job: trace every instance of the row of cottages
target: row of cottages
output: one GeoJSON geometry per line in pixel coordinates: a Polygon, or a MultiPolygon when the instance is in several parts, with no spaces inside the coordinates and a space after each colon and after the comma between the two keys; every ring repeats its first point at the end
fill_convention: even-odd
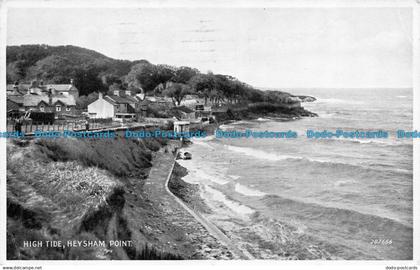
{"type": "Polygon", "coordinates": [[[100,118],[127,119],[131,119],[135,118],[137,113],[141,110],[141,97],[138,95],[133,96],[130,90],[114,90],[113,94],[104,96],[103,93],[99,93],[98,99],[88,105],[88,113],[90,118],[100,118]]]}
{"type": "Polygon", "coordinates": [[[30,84],[19,84],[17,81],[13,84],[8,84],[6,88],[7,92],[7,96],[22,96],[29,93],[34,94],[38,94],[50,92],[54,95],[73,96],[76,100],[79,96],[79,91],[74,84],[74,80],[72,78],[69,84],[44,84],[42,80],[38,82],[37,80],[33,80],[30,84]]]}
{"type": "Polygon", "coordinates": [[[76,115],[76,102],[73,96],[55,95],[50,94],[44,95],[26,94],[28,95],[23,96],[23,106],[25,111],[30,111],[28,110],[43,112],[54,112],[57,116],[70,115],[76,115]]]}
{"type": "Polygon", "coordinates": [[[12,85],[7,86],[7,112],[16,111],[24,112],[29,110],[43,112],[54,112],[56,116],[69,115],[76,115],[76,99],[79,94],[78,89],[73,84],[72,80],[70,84],[49,84],[45,85],[41,82],[34,81],[30,84],[20,84],[16,83],[12,85]]]}

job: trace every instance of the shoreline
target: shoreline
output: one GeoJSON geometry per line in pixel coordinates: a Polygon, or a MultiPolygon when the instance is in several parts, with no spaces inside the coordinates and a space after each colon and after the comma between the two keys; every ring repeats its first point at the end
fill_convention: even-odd
{"type": "MultiPolygon", "coordinates": [[[[201,223],[171,198],[165,188],[165,180],[175,174],[168,175],[173,164],[178,171],[178,175],[183,175],[182,169],[174,164],[174,156],[178,142],[156,140],[150,141],[130,141],[128,145],[125,140],[119,139],[109,146],[104,140],[67,140],[62,142],[58,139],[54,140],[31,139],[31,140],[8,140],[8,182],[8,190],[17,194],[12,197],[8,192],[8,208],[9,222],[19,235],[26,226],[35,226],[30,224],[26,217],[14,212],[16,208],[31,212],[36,217],[43,215],[20,195],[18,185],[23,184],[41,200],[49,201],[44,210],[46,215],[51,211],[50,207],[66,213],[70,217],[77,214],[69,208],[62,208],[60,199],[45,182],[44,177],[49,177],[53,182],[57,173],[54,169],[73,165],[80,166],[80,172],[88,174],[93,170],[97,170],[96,174],[102,175],[102,179],[97,179],[98,184],[90,188],[82,176],[71,180],[76,182],[68,187],[74,194],[74,201],[82,189],[88,193],[86,199],[97,198],[97,201],[92,201],[92,207],[86,207],[78,213],[79,217],[75,219],[71,228],[64,228],[55,224],[67,221],[67,216],[52,223],[47,219],[42,219],[35,227],[41,231],[43,227],[51,227],[51,233],[37,236],[42,240],[47,240],[67,234],[76,239],[111,240],[119,239],[132,241],[135,246],[123,248],[92,248],[82,255],[83,249],[75,248],[66,251],[60,248],[54,249],[53,257],[57,259],[112,259],[116,260],[165,259],[253,259],[253,255],[249,254],[232,246],[231,241],[216,225],[201,223]],[[31,154],[24,157],[33,161],[24,163],[27,170],[42,169],[43,173],[36,177],[43,186],[31,186],[34,180],[19,172],[19,158],[25,153],[31,154]],[[115,161],[112,156],[107,156],[110,160],[100,159],[111,147],[118,157],[115,161]],[[109,182],[109,187],[105,190],[98,187],[104,182],[109,182]],[[84,156],[88,147],[92,155],[84,156]],[[45,160],[51,163],[39,163],[45,160]]],[[[199,213],[212,211],[200,197],[197,189],[182,184],[178,187],[185,190],[183,199],[194,203],[193,209],[197,211],[202,220],[206,219],[199,213]]],[[[14,244],[9,249],[8,259],[38,259],[48,255],[41,250],[26,248],[14,244]]],[[[226,123],[237,121],[238,119],[221,120],[204,128],[208,130],[213,130],[226,123]]],[[[20,240],[8,234],[8,245],[20,240]]],[[[259,114],[252,117],[242,117],[241,121],[265,116],[259,114]]],[[[287,120],[294,120],[293,116],[288,115],[287,120]]],[[[62,181],[61,185],[67,185],[66,181],[62,181]]]]}
{"type": "MultiPolygon", "coordinates": [[[[279,243],[275,243],[279,252],[274,254],[285,255],[277,258],[265,256],[267,254],[259,253],[260,249],[255,249],[259,255],[255,254],[257,259],[291,259],[314,260],[318,259],[335,260],[351,259],[356,257],[371,260],[380,260],[384,254],[379,251],[374,254],[367,253],[364,246],[360,251],[353,250],[348,246],[340,246],[333,242],[328,241],[324,235],[320,236],[314,234],[312,229],[306,233],[295,238],[287,226],[291,223],[286,219],[278,219],[275,217],[270,220],[271,215],[266,215],[269,211],[262,210],[263,204],[256,204],[258,199],[254,196],[260,196],[260,195],[249,195],[255,197],[247,197],[247,195],[242,193],[235,195],[230,191],[231,186],[221,187],[225,184],[216,182],[210,184],[208,176],[219,178],[219,174],[214,174],[209,171],[204,170],[205,175],[201,178],[197,171],[201,168],[213,168],[213,162],[206,166],[200,166],[206,163],[202,160],[195,164],[187,165],[188,160],[180,162],[181,171],[185,172],[179,177],[181,188],[177,195],[191,206],[198,205],[197,210],[202,211],[204,215],[208,217],[208,220],[217,226],[244,248],[244,243],[252,241],[244,237],[256,237],[248,231],[244,232],[252,227],[260,226],[264,230],[272,230],[275,226],[279,226],[286,230],[281,230],[277,233],[286,239],[286,244],[279,243]],[[223,203],[218,197],[216,204],[206,186],[218,191],[222,191],[227,200],[231,202],[237,202],[252,206],[256,211],[256,215],[251,214],[250,216],[252,223],[246,224],[235,221],[233,215],[229,216],[224,208],[219,208],[223,203]],[[218,215],[212,215],[212,211],[206,210],[211,207],[207,202],[211,204],[218,215]],[[181,178],[186,176],[187,168],[191,169],[190,176],[184,180],[181,178]],[[294,249],[296,253],[282,253],[282,251],[289,251],[294,249]],[[304,245],[305,241],[313,244],[308,246],[304,245]],[[200,191],[197,187],[203,187],[204,189],[200,191]],[[250,205],[247,200],[254,202],[250,205]],[[229,189],[226,193],[224,188],[229,189]],[[205,206],[201,206],[204,202],[205,206]],[[265,228],[266,225],[270,227],[265,228]]],[[[409,241],[409,237],[412,230],[390,218],[365,213],[351,210],[341,207],[340,211],[344,213],[353,215],[361,218],[360,222],[367,226],[366,220],[373,218],[379,222],[384,223],[390,223],[399,228],[399,231],[404,231],[402,242],[409,241]]],[[[264,202],[282,202],[306,209],[314,208],[315,214],[320,205],[295,201],[279,196],[271,195],[267,196],[261,195],[264,198],[264,202]]],[[[198,147],[190,150],[194,157],[196,156],[200,158],[206,157],[205,148],[198,147]]],[[[407,258],[401,257],[399,251],[389,251],[390,256],[397,256],[396,259],[407,258]]],[[[326,212],[330,213],[338,210],[334,207],[324,206],[326,212]]],[[[211,127],[216,129],[219,125],[234,123],[236,120],[230,120],[211,127]]],[[[350,229],[357,231],[357,227],[351,223],[347,223],[350,229]]],[[[410,247],[404,245],[399,247],[407,250],[409,255],[410,247]]],[[[248,245],[250,252],[254,254],[252,251],[257,245],[251,247],[248,245]]],[[[255,243],[260,240],[253,238],[255,243]]],[[[215,149],[214,145],[207,145],[215,149]]],[[[319,213],[325,214],[320,209],[319,213]]],[[[194,146],[194,140],[190,143],[194,146]]],[[[359,240],[355,235],[354,239],[359,240]]]]}
{"type": "MultiPolygon", "coordinates": [[[[203,196],[204,192],[201,188],[200,184],[188,182],[182,179],[189,174],[188,169],[184,167],[175,160],[174,168],[172,173],[168,180],[168,187],[173,194],[190,208],[194,212],[206,216],[210,216],[215,213],[214,209],[208,203],[203,196]]],[[[300,119],[301,117],[296,118],[295,116],[287,115],[287,117],[282,117],[278,114],[274,115],[256,115],[253,117],[248,117],[240,119],[230,120],[226,120],[211,124],[203,128],[207,132],[209,136],[215,132],[220,126],[233,123],[240,121],[248,121],[257,120],[261,118],[284,122],[285,121],[292,121],[300,119]]],[[[251,247],[243,243],[242,245],[237,245],[236,248],[249,255],[249,258],[258,259],[288,259],[293,258],[294,255],[288,254],[287,252],[282,256],[270,256],[261,254],[258,246],[251,247]]],[[[234,235],[229,235],[229,234],[211,220],[206,217],[203,217],[210,223],[219,228],[228,239],[234,235]]],[[[186,146],[180,148],[186,149],[195,142],[189,141],[186,146]]],[[[266,219],[257,215],[251,219],[261,220],[266,219]]],[[[240,240],[239,238],[235,239],[235,243],[240,240]]]]}

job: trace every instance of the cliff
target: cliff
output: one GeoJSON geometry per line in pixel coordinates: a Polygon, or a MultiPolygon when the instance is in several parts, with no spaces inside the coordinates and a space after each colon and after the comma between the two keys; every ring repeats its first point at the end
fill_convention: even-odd
{"type": "Polygon", "coordinates": [[[149,199],[143,191],[143,185],[151,166],[154,152],[166,146],[166,142],[151,139],[141,141],[117,139],[112,141],[100,140],[68,140],[46,140],[8,141],[7,150],[7,259],[14,260],[49,259],[53,260],[80,259],[172,259],[191,258],[195,251],[194,247],[182,247],[176,250],[168,249],[167,240],[177,236],[170,233],[166,234],[164,240],[150,228],[158,228],[163,231],[173,231],[173,225],[165,221],[166,218],[157,207],[158,202],[149,199]],[[132,242],[129,246],[121,247],[108,245],[88,247],[45,247],[46,241],[91,241],[95,243],[114,241],[114,240],[132,242]],[[27,247],[24,242],[43,241],[44,247],[27,247]],[[133,219],[137,220],[134,225],[133,219]]]}

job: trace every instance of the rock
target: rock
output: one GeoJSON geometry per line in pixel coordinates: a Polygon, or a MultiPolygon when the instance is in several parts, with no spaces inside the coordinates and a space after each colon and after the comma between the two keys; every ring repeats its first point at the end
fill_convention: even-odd
{"type": "Polygon", "coordinates": [[[306,96],[300,95],[302,96],[295,96],[299,98],[301,102],[311,102],[316,101],[316,98],[311,96],[306,96]]]}

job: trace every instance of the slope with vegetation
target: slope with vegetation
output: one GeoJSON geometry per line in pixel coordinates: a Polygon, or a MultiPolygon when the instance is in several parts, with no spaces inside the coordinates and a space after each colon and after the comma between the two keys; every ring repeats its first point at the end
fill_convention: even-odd
{"type": "Polygon", "coordinates": [[[82,108],[97,97],[95,93],[99,91],[104,92],[115,89],[127,89],[136,92],[143,91],[147,94],[170,96],[178,105],[187,94],[197,94],[213,104],[218,103],[250,103],[263,102],[275,104],[293,103],[296,97],[288,93],[279,91],[263,91],[247,84],[229,75],[215,74],[209,72],[205,74],[194,68],[188,67],[178,67],[160,64],[155,65],[145,60],[130,61],[126,60],[116,60],[94,51],[74,46],[22,45],[20,46],[7,46],[7,80],[9,84],[18,81],[30,81],[36,78],[48,83],[68,83],[72,78],[80,92],[80,97],[77,105],[82,108]]]}
{"type": "Polygon", "coordinates": [[[88,140],[74,139],[7,141],[7,258],[11,260],[34,259],[165,259],[202,258],[196,254],[197,246],[184,239],[188,228],[175,227],[160,209],[159,198],[150,198],[143,188],[152,164],[152,158],[156,151],[164,148],[167,142],[162,140],[127,140],[121,138],[113,140],[88,140]],[[69,240],[93,241],[132,240],[133,247],[68,247],[64,248],[52,247],[45,248],[45,241],[59,240],[64,243],[69,240]],[[22,241],[44,241],[44,247],[25,247],[22,241]],[[169,243],[183,243],[176,249],[168,249],[169,243]]]}

